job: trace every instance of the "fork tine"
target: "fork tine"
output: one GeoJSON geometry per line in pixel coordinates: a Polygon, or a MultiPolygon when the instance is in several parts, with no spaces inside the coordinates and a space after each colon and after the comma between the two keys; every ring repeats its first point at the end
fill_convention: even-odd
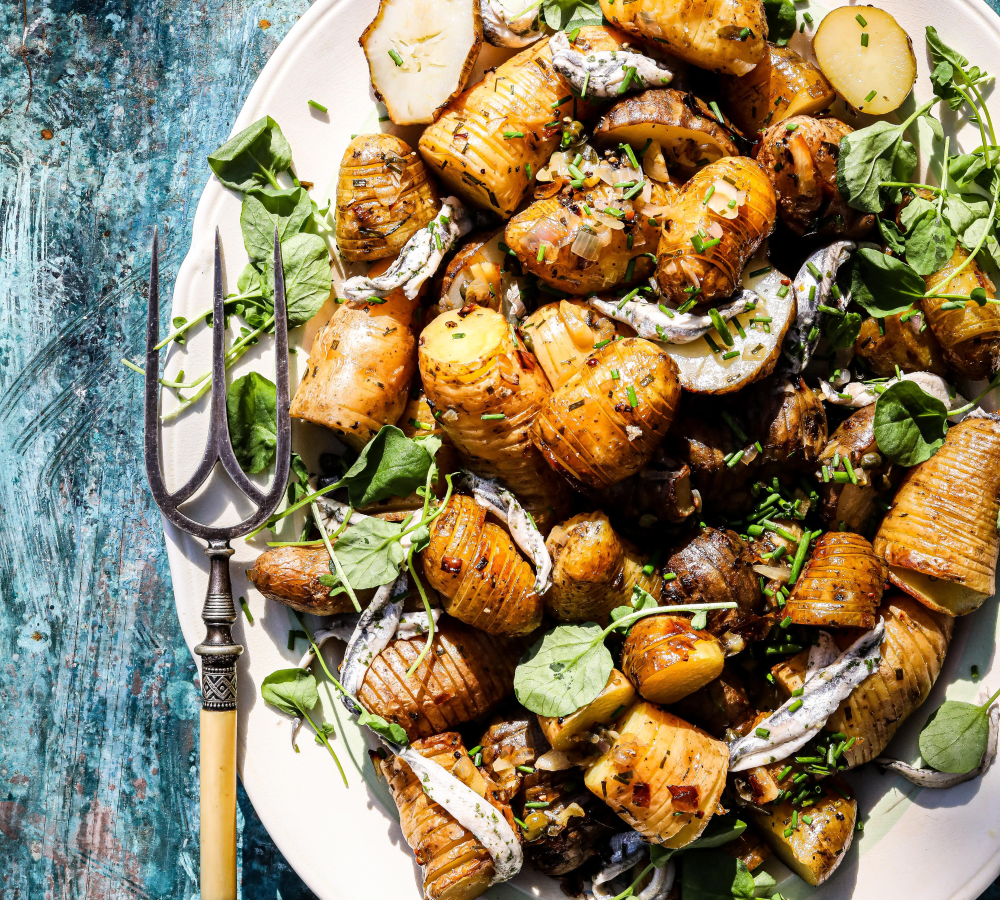
{"type": "MultiPolygon", "coordinates": [[[[289,406],[290,400],[288,349],[288,327],[286,294],[279,236],[276,227],[274,237],[275,305],[275,367],[277,430],[276,455],[276,472],[287,472],[290,460],[291,448],[289,406]]],[[[280,480],[284,491],[284,479],[277,479],[267,500],[270,502],[280,480]]]]}
{"type": "Polygon", "coordinates": [[[158,227],[154,226],[152,242],[148,301],[146,353],[144,384],[144,455],[147,477],[155,501],[162,510],[169,499],[161,474],[159,458],[159,383],[158,379],[159,365],[158,352],[155,348],[158,343],[159,303],[158,246],[158,227]]]}

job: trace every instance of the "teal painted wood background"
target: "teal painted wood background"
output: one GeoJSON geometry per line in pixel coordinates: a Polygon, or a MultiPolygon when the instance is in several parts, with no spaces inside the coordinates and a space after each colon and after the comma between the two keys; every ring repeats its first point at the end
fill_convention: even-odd
{"type": "MultiPolygon", "coordinates": [[[[198,893],[196,724],[198,709],[197,674],[176,622],[159,520],[144,485],[141,455],[141,384],[118,360],[142,351],[149,238],[155,221],[163,229],[162,282],[165,299],[189,242],[195,205],[208,176],[205,155],[224,140],[259,70],[307,4],[305,0],[6,0],[0,6],[0,882],[1,900],[160,898],[194,898],[198,893]]],[[[244,899],[312,897],[277,851],[241,790],[239,802],[241,888],[244,899]]],[[[996,884],[984,897],[1000,900],[996,884]]]]}

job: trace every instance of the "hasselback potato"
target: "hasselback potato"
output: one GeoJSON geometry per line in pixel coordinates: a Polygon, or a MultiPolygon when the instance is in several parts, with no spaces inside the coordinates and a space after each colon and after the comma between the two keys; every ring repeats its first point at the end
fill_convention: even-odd
{"type": "Polygon", "coordinates": [[[872,373],[878,377],[893,377],[897,368],[903,373],[928,371],[944,377],[948,371],[942,349],[930,328],[920,331],[923,326],[922,316],[911,317],[906,323],[900,321],[901,313],[880,319],[869,317],[863,322],[854,345],[854,353],[865,361],[872,373]]]}
{"type": "Polygon", "coordinates": [[[876,507],[878,492],[888,486],[885,477],[889,469],[880,456],[874,434],[875,403],[856,411],[837,428],[823,450],[818,461],[821,467],[825,466],[830,474],[836,471],[846,471],[844,459],[849,459],[859,482],[838,483],[832,479],[820,485],[821,498],[820,511],[823,524],[832,529],[863,533],[876,507]]]}
{"type": "Polygon", "coordinates": [[[450,310],[459,310],[471,304],[500,309],[503,286],[503,273],[505,266],[505,253],[498,247],[503,235],[502,230],[494,233],[481,233],[470,235],[437,277],[432,295],[436,300],[429,310],[431,317],[450,310]]]}
{"type": "Polygon", "coordinates": [[[545,400],[532,426],[532,440],[553,468],[575,482],[594,488],[607,487],[639,471],[650,459],[672,422],[680,397],[676,364],[652,342],[639,338],[626,338],[609,344],[595,351],[584,366],[545,400]]]}
{"type": "Polygon", "coordinates": [[[444,616],[438,623],[431,649],[409,679],[406,673],[427,642],[425,636],[393,640],[373,661],[366,672],[357,698],[367,710],[403,727],[411,739],[429,736],[485,715],[513,693],[513,674],[523,647],[520,641],[499,636],[492,636],[444,616]]]}
{"type": "MultiPolygon", "coordinates": [[[[573,106],[569,83],[554,70],[548,40],[541,40],[511,58],[449,104],[444,113],[422,133],[418,148],[432,172],[463,200],[510,217],[522,201],[532,181],[525,167],[529,164],[536,174],[559,144],[561,134],[560,121],[564,116],[587,117],[591,104],[579,99],[573,106]]],[[[571,48],[583,53],[618,49],[626,39],[620,32],[599,26],[583,26],[571,48]]]]}
{"type": "Polygon", "coordinates": [[[336,204],[337,244],[341,257],[348,262],[370,261],[396,256],[408,239],[436,215],[440,206],[439,197],[421,158],[400,138],[388,133],[358,135],[346,149],[339,171],[336,204]]]}
{"type": "Polygon", "coordinates": [[[876,623],[876,610],[881,599],[886,578],[885,567],[868,541],[860,535],[846,532],[827,532],[819,538],[788,599],[785,611],[794,624],[826,627],[871,629],[876,623]]]}
{"type": "Polygon", "coordinates": [[[638,585],[656,598],[660,596],[661,578],[651,565],[649,575],[642,571],[649,561],[631,542],[620,537],[612,527],[605,512],[581,513],[554,527],[547,538],[546,544],[553,562],[552,585],[544,597],[546,608],[558,622],[581,622],[592,621],[606,625],[611,609],[631,603],[633,586],[638,585]]]}
{"type": "Polygon", "coordinates": [[[640,702],[623,714],[613,726],[617,735],[608,751],[586,770],[585,783],[591,792],[603,800],[628,824],[650,841],[671,848],[684,847],[699,836],[716,810],[726,779],[729,757],[728,745],[712,738],[704,732],[649,702],[640,702]]]}
{"type": "Polygon", "coordinates": [[[664,705],[675,703],[711,682],[721,674],[725,657],[718,640],[708,632],[694,630],[687,618],[665,615],[655,615],[641,619],[631,626],[623,647],[621,663],[622,671],[644,699],[664,705]]]}
{"type": "Polygon", "coordinates": [[[997,524],[1000,511],[1000,416],[992,414],[965,420],[949,429],[942,447],[930,459],[909,471],[881,524],[874,541],[875,552],[887,562],[890,580],[935,611],[954,616],[969,613],[995,592],[995,574],[1000,541],[997,524]]]}
{"type": "Polygon", "coordinates": [[[678,307],[692,297],[692,291],[701,290],[696,296],[699,305],[730,297],[741,282],[744,266],[774,227],[776,208],[775,192],[767,174],[759,163],[747,157],[727,157],[705,166],[672,198],[664,215],[664,225],[659,244],[656,277],[661,293],[678,307]],[[712,206],[715,193],[723,199],[733,194],[737,204],[731,210],[725,202],[719,212],[712,206]],[[711,190],[708,203],[703,202],[711,190]]]}
{"type": "Polygon", "coordinates": [[[527,634],[540,625],[543,611],[542,601],[534,590],[534,576],[531,568],[522,556],[506,531],[486,520],[486,510],[471,497],[453,496],[445,509],[431,525],[429,546],[421,554],[428,581],[441,595],[443,607],[449,615],[490,634],[527,634]]]}
{"type": "Polygon", "coordinates": [[[788,465],[814,464],[828,441],[828,428],[825,410],[821,398],[801,379],[769,378],[751,388],[740,404],[746,411],[749,440],[761,444],[760,460],[788,465]]]}
{"type": "Polygon", "coordinates": [[[470,468],[483,477],[498,478],[532,514],[544,533],[563,512],[567,496],[566,487],[551,476],[537,450],[532,446],[529,429],[550,393],[548,380],[532,354],[523,348],[500,313],[484,307],[445,312],[426,326],[420,336],[419,361],[422,383],[436,418],[470,468]]]}
{"type": "Polygon", "coordinates": [[[587,734],[597,726],[609,724],[632,704],[635,698],[635,691],[628,679],[618,669],[612,669],[609,679],[603,690],[594,700],[569,715],[556,717],[538,716],[539,724],[546,738],[555,750],[568,750],[581,747],[588,748],[587,734]]]}

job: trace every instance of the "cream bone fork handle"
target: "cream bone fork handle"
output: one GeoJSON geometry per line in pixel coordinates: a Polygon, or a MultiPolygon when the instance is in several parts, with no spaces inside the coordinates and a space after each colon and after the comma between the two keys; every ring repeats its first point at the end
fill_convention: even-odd
{"type": "Polygon", "coordinates": [[[266,494],[251,482],[237,463],[228,431],[226,403],[224,308],[220,240],[216,230],[214,271],[213,350],[210,431],[204,455],[194,475],[172,495],[164,485],[159,463],[158,356],[158,234],[154,229],[151,260],[145,379],[145,466],[152,494],[164,517],[175,526],[206,541],[210,567],[207,592],[202,614],[207,636],[194,650],[202,658],[202,709],[200,715],[200,879],[202,900],[236,900],[236,808],[237,660],[244,648],[234,642],[231,629],[237,618],[229,573],[230,541],[249,533],[267,520],[284,495],[290,458],[290,430],[286,301],[278,232],[274,237],[274,291],[277,415],[276,477],[266,494]],[[210,526],[195,522],[179,509],[203,486],[219,462],[239,489],[257,508],[252,515],[234,526],[210,526]]]}

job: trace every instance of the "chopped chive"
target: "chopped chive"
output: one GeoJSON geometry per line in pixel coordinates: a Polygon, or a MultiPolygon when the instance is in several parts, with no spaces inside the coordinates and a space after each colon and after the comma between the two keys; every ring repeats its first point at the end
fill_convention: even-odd
{"type": "Polygon", "coordinates": [[[804,815],[801,817],[803,822],[808,825],[811,825],[813,821],[811,817],[807,815],[804,815]]]}
{"type": "Polygon", "coordinates": [[[329,108],[311,99],[307,101],[309,106],[323,113],[327,113],[329,108]]]}
{"type": "Polygon", "coordinates": [[[497,413],[495,414],[481,414],[481,420],[484,421],[501,420],[505,419],[505,413],[497,413]]]}
{"type": "Polygon", "coordinates": [[[751,33],[750,27],[745,27],[740,30],[739,37],[740,41],[745,41],[751,33]]]}
{"type": "Polygon", "coordinates": [[[789,292],[789,286],[785,285],[782,285],[777,292],[778,296],[782,298],[786,297],[789,292]]]}
{"type": "Polygon", "coordinates": [[[811,25],[813,21],[813,18],[809,12],[803,12],[803,18],[806,23],[811,25]]]}
{"type": "Polygon", "coordinates": [[[568,95],[556,101],[556,103],[552,104],[550,108],[554,109],[558,109],[562,105],[572,99],[572,95],[568,95]]]}
{"type": "Polygon", "coordinates": [[[712,308],[708,311],[713,324],[720,335],[726,346],[731,347],[734,345],[734,340],[730,331],[725,321],[716,308],[712,308]]]}
{"type": "Polygon", "coordinates": [[[624,93],[628,88],[637,71],[635,66],[627,66],[625,77],[620,87],[617,92],[619,95],[624,93]]]}
{"type": "Polygon", "coordinates": [[[611,342],[611,339],[606,339],[592,345],[594,350],[602,348],[611,342]]]}
{"type": "Polygon", "coordinates": [[[515,816],[513,818],[515,822],[522,830],[526,831],[530,830],[528,826],[521,820],[515,816]]]}
{"type": "Polygon", "coordinates": [[[779,627],[783,629],[787,629],[791,625],[792,621],[791,616],[787,616],[779,623],[779,627]]]}
{"type": "Polygon", "coordinates": [[[482,763],[482,752],[477,752],[473,758],[473,764],[478,768],[482,763]]]}
{"type": "Polygon", "coordinates": [[[818,311],[839,317],[846,317],[846,312],[843,311],[835,307],[831,307],[821,303],[817,307],[818,311]]]}
{"type": "Polygon", "coordinates": [[[545,248],[544,244],[540,244],[536,258],[536,261],[539,263],[544,262],[545,258],[545,248]]]}
{"type": "Polygon", "coordinates": [[[872,90],[865,98],[865,102],[871,102],[875,97],[877,93],[877,90],[872,90]]]}
{"type": "Polygon", "coordinates": [[[711,336],[705,334],[705,340],[712,352],[717,354],[721,352],[721,349],[711,336]]]}
{"type": "Polygon", "coordinates": [[[750,272],[749,275],[751,278],[760,276],[765,275],[773,271],[773,267],[769,265],[750,272]]]}
{"type": "Polygon", "coordinates": [[[468,751],[469,756],[474,756],[482,750],[482,745],[477,745],[469,750],[468,751]]]}
{"type": "Polygon", "coordinates": [[[724,119],[720,109],[718,105],[714,100],[709,103],[710,110],[711,109],[719,123],[723,123],[724,119]]]}
{"type": "Polygon", "coordinates": [[[502,136],[506,139],[522,138],[525,136],[523,132],[519,131],[504,131],[502,136]]]}
{"type": "Polygon", "coordinates": [[[581,30],[580,27],[576,27],[569,35],[569,39],[570,43],[574,43],[577,39],[581,30]]]}
{"type": "Polygon", "coordinates": [[[818,281],[822,280],[822,273],[819,269],[812,261],[808,261],[806,264],[808,270],[813,277],[818,281]]]}
{"type": "Polygon", "coordinates": [[[461,339],[465,337],[465,333],[453,333],[452,336],[453,339],[461,339]]]}
{"type": "MultiPolygon", "coordinates": [[[[973,665],[971,668],[971,676],[972,680],[977,680],[979,677],[979,669],[977,665],[973,665]]],[[[251,625],[252,623],[252,617],[251,619],[251,625]]]]}
{"type": "Polygon", "coordinates": [[[644,157],[652,143],[652,138],[647,138],[647,140],[643,147],[643,148],[639,155],[640,157],[644,157]]]}
{"type": "Polygon", "coordinates": [[[658,307],[661,312],[669,318],[674,318],[675,316],[674,311],[662,304],[658,304],[658,307]]]}
{"type": "Polygon", "coordinates": [[[801,708],[804,702],[800,699],[794,701],[789,707],[789,712],[794,712],[801,708]]]}
{"type": "Polygon", "coordinates": [[[532,801],[524,803],[524,808],[529,809],[543,809],[547,808],[551,805],[551,801],[532,801]]]}
{"type": "Polygon", "coordinates": [[[625,192],[622,199],[630,200],[637,196],[643,189],[645,185],[645,181],[639,181],[636,185],[625,192]]]}
{"type": "MultiPolygon", "coordinates": [[[[623,296],[617,306],[617,310],[621,310],[624,306],[638,294],[639,289],[635,288],[623,296]]],[[[630,260],[630,266],[634,267],[634,260],[630,260]]]]}
{"type": "MultiPolygon", "coordinates": [[[[625,279],[626,283],[630,282],[634,279],[635,262],[636,262],[635,258],[631,258],[628,263],[625,274],[625,279]]],[[[638,293],[638,289],[636,289],[635,293],[638,293]]]]}
{"type": "MultiPolygon", "coordinates": [[[[250,625],[254,625],[254,619],[245,597],[241,596],[238,601],[244,614],[250,625]]],[[[977,674],[976,667],[973,667],[977,674]]]]}
{"type": "Polygon", "coordinates": [[[515,768],[520,771],[526,774],[533,774],[535,770],[532,767],[524,765],[520,765],[515,768]]]}
{"type": "Polygon", "coordinates": [[[859,12],[855,18],[863,28],[867,26],[867,22],[859,12]]]}
{"type": "Polygon", "coordinates": [[[401,67],[403,64],[403,60],[399,53],[395,49],[391,49],[387,52],[397,67],[401,67]]]}
{"type": "Polygon", "coordinates": [[[529,161],[525,166],[526,175],[529,181],[532,180],[533,176],[532,171],[532,167],[529,161]]]}
{"type": "Polygon", "coordinates": [[[620,149],[623,149],[633,167],[639,170],[639,164],[633,150],[629,144],[625,143],[619,145],[620,149]]]}
{"type": "MultiPolygon", "coordinates": [[[[745,451],[741,449],[738,452],[734,453],[726,463],[727,467],[732,468],[743,458],[745,451]]],[[[725,359],[731,355],[726,353],[722,358],[725,359]]],[[[738,351],[732,351],[732,355],[738,355],[738,351]]]]}
{"type": "Polygon", "coordinates": [[[589,82],[590,73],[588,70],[585,75],[581,93],[581,98],[586,98],[587,89],[589,82]]]}
{"type": "Polygon", "coordinates": [[[688,300],[678,308],[677,313],[683,314],[687,312],[695,305],[696,301],[695,297],[688,300]]]}
{"type": "Polygon", "coordinates": [[[861,46],[865,47],[869,47],[869,37],[868,33],[861,33],[861,46]]]}
{"type": "Polygon", "coordinates": [[[305,632],[300,630],[291,630],[288,635],[287,644],[287,649],[291,651],[295,651],[295,643],[297,638],[307,639],[307,636],[305,632]]]}
{"type": "Polygon", "coordinates": [[[770,736],[770,730],[764,727],[758,727],[755,731],[756,736],[767,740],[770,736]]]}
{"type": "Polygon", "coordinates": [[[793,132],[798,128],[798,124],[789,122],[785,125],[787,132],[793,132]]]}
{"type": "Polygon", "coordinates": [[[633,409],[638,407],[639,402],[634,389],[630,384],[626,389],[627,396],[629,404],[633,409]]]}
{"type": "Polygon", "coordinates": [[[778,777],[779,782],[784,780],[793,770],[792,766],[786,766],[781,772],[778,777]]]}
{"type": "Polygon", "coordinates": [[[858,481],[849,456],[845,455],[843,459],[844,465],[849,478],[852,484],[857,485],[858,481]]]}

